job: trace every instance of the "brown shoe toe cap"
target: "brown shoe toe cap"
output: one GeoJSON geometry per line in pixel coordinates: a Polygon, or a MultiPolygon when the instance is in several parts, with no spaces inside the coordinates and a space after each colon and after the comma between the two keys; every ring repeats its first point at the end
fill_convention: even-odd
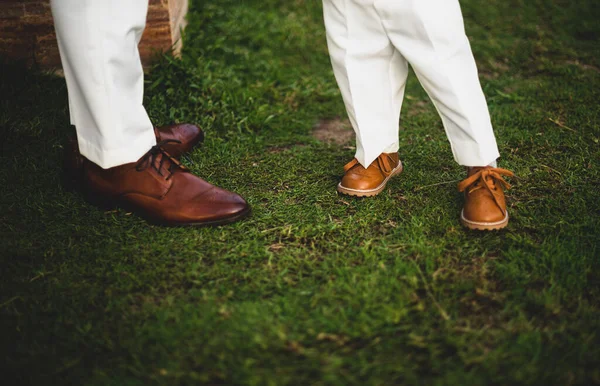
{"type": "Polygon", "coordinates": [[[341,185],[346,188],[356,190],[369,190],[374,188],[378,185],[376,180],[365,178],[362,176],[357,174],[353,174],[347,173],[349,174],[344,175],[341,181],[341,185]]]}
{"type": "Polygon", "coordinates": [[[488,223],[493,223],[501,221],[505,219],[506,213],[501,210],[497,205],[492,205],[488,202],[481,200],[473,200],[464,206],[463,213],[464,218],[468,220],[473,222],[488,223]]]}
{"type": "Polygon", "coordinates": [[[192,142],[201,141],[204,136],[202,130],[198,126],[191,124],[179,124],[178,127],[178,131],[182,142],[192,142]]]}

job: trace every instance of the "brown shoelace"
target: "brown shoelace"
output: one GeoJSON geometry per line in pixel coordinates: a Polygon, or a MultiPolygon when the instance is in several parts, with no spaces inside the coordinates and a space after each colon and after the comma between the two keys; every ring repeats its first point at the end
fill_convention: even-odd
{"type": "Polygon", "coordinates": [[[164,176],[166,180],[170,179],[174,172],[178,170],[188,171],[188,169],[166,151],[163,146],[169,143],[181,143],[180,141],[170,139],[161,141],[151,148],[138,162],[136,166],[136,171],[141,171],[146,170],[149,166],[155,169],[159,175],[164,176]],[[168,162],[168,174],[166,177],[163,173],[163,165],[168,162]]]}
{"type": "Polygon", "coordinates": [[[468,189],[469,194],[479,189],[486,188],[492,196],[497,206],[501,209],[503,213],[505,212],[498,200],[496,196],[493,192],[498,189],[497,184],[500,184],[503,188],[507,190],[511,188],[510,184],[504,180],[502,176],[514,177],[514,173],[508,170],[500,168],[482,168],[482,169],[462,181],[458,185],[459,192],[463,192],[468,189]]]}

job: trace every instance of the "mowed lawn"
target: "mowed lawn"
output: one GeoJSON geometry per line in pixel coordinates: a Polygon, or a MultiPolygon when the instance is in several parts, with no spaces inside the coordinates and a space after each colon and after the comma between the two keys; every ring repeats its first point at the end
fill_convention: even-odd
{"type": "Polygon", "coordinates": [[[125,210],[105,211],[88,204],[79,193],[63,186],[61,169],[63,146],[70,135],[65,79],[5,62],[0,69],[1,201],[0,360],[2,385],[157,385],[226,384],[263,385],[600,385],[600,8],[595,0],[461,0],[463,12],[501,151],[500,166],[516,172],[509,195],[510,225],[505,231],[476,233],[463,229],[458,222],[462,199],[455,186],[465,173],[454,161],[438,115],[414,75],[410,76],[400,125],[401,155],[406,170],[380,195],[366,200],[340,196],[335,191],[344,164],[354,157],[353,140],[331,143],[313,136],[316,125],[344,129],[345,110],[330,67],[319,0],[193,0],[181,59],[161,57],[147,75],[145,102],[154,123],[196,122],[206,131],[206,143],[183,160],[193,172],[214,183],[244,195],[253,207],[253,216],[242,222],[219,228],[170,228],[151,226],[125,210]]]}

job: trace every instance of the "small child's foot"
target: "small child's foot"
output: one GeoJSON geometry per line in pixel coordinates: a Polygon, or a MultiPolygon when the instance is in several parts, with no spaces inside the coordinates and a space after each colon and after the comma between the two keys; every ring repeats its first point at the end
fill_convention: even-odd
{"type": "Polygon", "coordinates": [[[505,200],[504,189],[509,189],[510,185],[504,180],[502,176],[515,176],[512,172],[504,169],[489,166],[485,167],[476,167],[470,168],[466,179],[459,183],[458,190],[465,193],[465,201],[463,209],[461,213],[461,223],[469,229],[478,230],[496,230],[501,229],[507,226],[509,218],[505,200]]]}
{"type": "Polygon", "coordinates": [[[337,187],[337,191],[343,194],[354,196],[363,197],[374,196],[380,193],[385,187],[390,178],[397,174],[401,173],[403,168],[398,153],[382,153],[377,159],[370,164],[368,168],[363,167],[356,158],[344,166],[345,174],[337,187]]]}

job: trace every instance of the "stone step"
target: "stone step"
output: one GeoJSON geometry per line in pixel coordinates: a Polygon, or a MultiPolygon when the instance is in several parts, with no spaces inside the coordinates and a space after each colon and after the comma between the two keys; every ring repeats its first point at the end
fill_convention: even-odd
{"type": "MultiPolygon", "coordinates": [[[[60,61],[50,8],[49,0],[0,0],[0,56],[23,61],[29,66],[34,66],[44,69],[61,69],[60,61]]],[[[142,60],[145,67],[149,66],[156,52],[161,52],[173,49],[175,55],[179,54],[181,47],[181,31],[185,26],[186,16],[188,8],[188,0],[149,0],[149,7],[146,28],[139,47],[142,60]]]]}

